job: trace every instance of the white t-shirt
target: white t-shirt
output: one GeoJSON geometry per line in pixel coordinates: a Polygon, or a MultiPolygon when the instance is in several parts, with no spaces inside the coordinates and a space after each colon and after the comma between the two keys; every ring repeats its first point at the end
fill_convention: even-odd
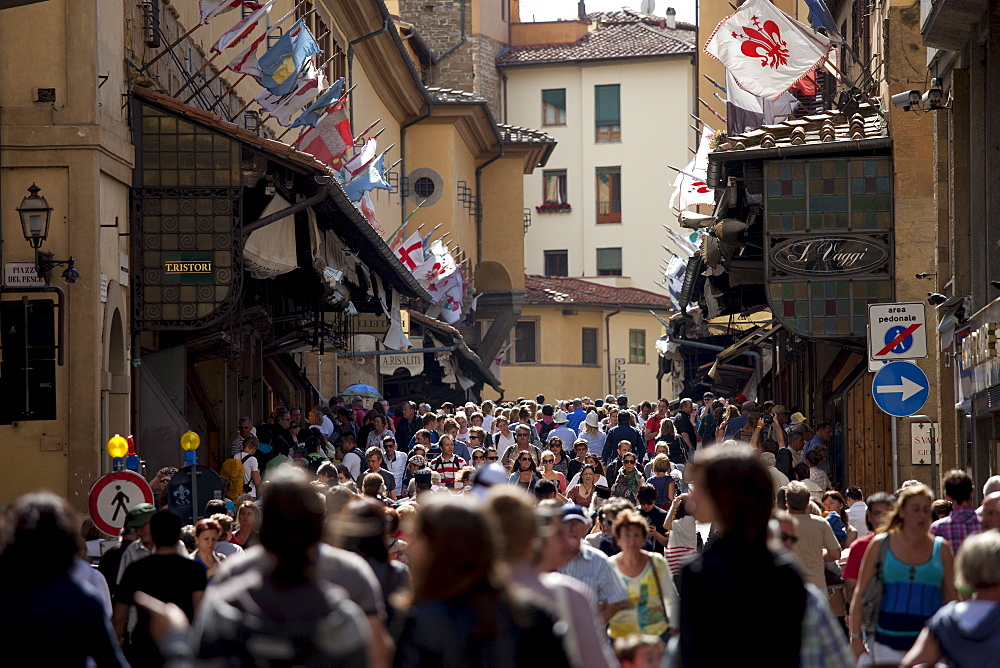
{"type": "Polygon", "coordinates": [[[491,433],[492,428],[494,420],[495,419],[493,415],[483,415],[483,420],[482,427],[486,433],[491,433]]]}
{"type": "Polygon", "coordinates": [[[318,425],[319,430],[329,439],[335,430],[334,424],[329,417],[324,414],[323,419],[321,425],[318,425]]]}
{"type": "Polygon", "coordinates": [[[244,485],[250,485],[250,493],[255,499],[257,495],[257,490],[256,486],[253,482],[252,476],[252,472],[260,470],[256,456],[241,452],[235,457],[242,462],[244,473],[244,485]]]}

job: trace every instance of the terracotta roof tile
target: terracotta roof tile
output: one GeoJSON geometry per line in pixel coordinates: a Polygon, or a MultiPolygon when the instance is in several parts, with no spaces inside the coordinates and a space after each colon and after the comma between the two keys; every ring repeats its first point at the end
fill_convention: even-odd
{"type": "Polygon", "coordinates": [[[576,278],[527,275],[525,279],[525,293],[524,303],[530,305],[579,305],[617,307],[621,306],[647,308],[662,310],[673,310],[668,296],[636,288],[618,288],[576,278]]]}
{"type": "Polygon", "coordinates": [[[528,128],[506,124],[498,124],[503,140],[505,144],[555,144],[556,140],[545,132],[528,128]]]}
{"type": "MultiPolygon", "coordinates": [[[[592,12],[587,14],[588,21],[592,23],[608,24],[613,23],[632,23],[637,22],[659,26],[666,18],[650,14],[646,14],[624,7],[620,10],[603,12],[592,12]]],[[[684,22],[676,22],[676,30],[696,31],[697,26],[684,22]]]]}
{"type": "Polygon", "coordinates": [[[888,138],[887,125],[876,107],[863,102],[853,114],[847,115],[835,109],[799,118],[792,118],[774,125],[764,125],[745,133],[728,136],[714,153],[723,154],[771,149],[789,148],[794,146],[883,139],[888,138]]]}
{"type": "Polygon", "coordinates": [[[534,45],[508,48],[501,52],[497,59],[499,67],[568,61],[592,61],[693,54],[695,50],[694,33],[690,31],[662,28],[642,22],[633,21],[620,23],[609,23],[592,31],[576,42],[572,43],[534,45]]]}

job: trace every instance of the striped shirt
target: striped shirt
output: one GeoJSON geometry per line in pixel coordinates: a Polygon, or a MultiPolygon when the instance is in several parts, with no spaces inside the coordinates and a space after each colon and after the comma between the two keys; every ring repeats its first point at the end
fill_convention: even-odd
{"type": "Polygon", "coordinates": [[[592,589],[600,605],[608,605],[628,600],[628,591],[608,557],[598,550],[582,543],[579,553],[558,571],[563,574],[575,578],[592,589]]]}
{"type": "Polygon", "coordinates": [[[438,471],[441,475],[441,484],[446,485],[453,484],[457,475],[457,472],[463,468],[466,464],[465,460],[454,454],[450,460],[444,460],[444,455],[441,455],[430,461],[429,468],[434,471],[438,471]]]}

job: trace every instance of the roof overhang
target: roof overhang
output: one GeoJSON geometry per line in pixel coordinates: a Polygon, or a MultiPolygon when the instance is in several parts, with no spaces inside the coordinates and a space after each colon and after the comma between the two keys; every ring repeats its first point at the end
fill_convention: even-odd
{"type": "Polygon", "coordinates": [[[418,324],[425,328],[448,338],[450,342],[456,346],[456,358],[460,367],[473,375],[481,382],[488,384],[502,395],[504,391],[498,379],[492,374],[479,356],[469,348],[462,335],[458,330],[450,325],[429,317],[416,311],[408,311],[412,322],[418,324]]]}
{"type": "MultiPolygon", "coordinates": [[[[133,87],[132,94],[141,100],[243,144],[249,148],[302,173],[313,176],[311,182],[317,185],[312,191],[300,193],[313,201],[320,227],[334,231],[360,259],[384,281],[405,296],[430,302],[432,298],[399,260],[363,215],[349,200],[329,169],[310,155],[297,151],[284,143],[260,138],[255,134],[223,120],[219,116],[184,104],[176,99],[148,89],[133,87]]],[[[270,215],[274,222],[290,214],[290,209],[270,215]]],[[[246,226],[252,226],[255,221],[247,221],[246,226]]]]}
{"type": "Polygon", "coordinates": [[[618,56],[612,56],[600,58],[576,59],[551,59],[521,62],[517,61],[509,62],[497,62],[497,69],[524,68],[547,66],[569,66],[578,67],[593,64],[598,65],[628,61],[644,61],[680,59],[691,60],[695,55],[694,51],[671,54],[655,54],[643,55],[637,54],[618,56]]]}
{"type": "Polygon", "coordinates": [[[484,101],[456,102],[435,100],[432,105],[430,117],[422,121],[422,125],[440,124],[445,125],[454,125],[465,143],[476,159],[491,157],[499,151],[502,143],[500,132],[484,101]]]}
{"type": "Polygon", "coordinates": [[[768,148],[751,148],[743,150],[732,150],[712,152],[708,155],[710,164],[723,165],[730,162],[743,162],[753,160],[800,157],[806,157],[816,155],[845,154],[855,154],[866,151],[875,152],[891,148],[893,142],[889,136],[855,140],[826,142],[768,148]]]}

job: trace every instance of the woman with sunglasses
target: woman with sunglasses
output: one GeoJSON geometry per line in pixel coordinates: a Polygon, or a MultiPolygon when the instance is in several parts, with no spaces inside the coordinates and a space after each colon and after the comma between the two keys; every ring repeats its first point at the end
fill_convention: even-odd
{"type": "Polygon", "coordinates": [[[568,469],[569,459],[564,450],[565,446],[561,437],[557,436],[553,436],[549,438],[548,446],[548,450],[552,452],[554,459],[553,468],[560,473],[568,477],[568,469]]]}
{"type": "Polygon", "coordinates": [[[542,454],[540,460],[541,468],[540,477],[552,481],[556,485],[558,494],[563,495],[566,489],[566,479],[563,473],[555,470],[555,456],[552,450],[545,450],[542,454]]]}
{"type": "Polygon", "coordinates": [[[512,485],[520,486],[530,493],[533,493],[535,485],[539,477],[537,473],[535,461],[528,450],[521,450],[514,461],[513,466],[514,471],[510,476],[508,482],[512,485]]]}
{"type": "Polygon", "coordinates": [[[612,490],[612,494],[617,497],[623,498],[636,503],[639,488],[645,483],[637,464],[637,458],[634,453],[628,452],[621,458],[622,466],[618,473],[617,477],[612,490]]]}

